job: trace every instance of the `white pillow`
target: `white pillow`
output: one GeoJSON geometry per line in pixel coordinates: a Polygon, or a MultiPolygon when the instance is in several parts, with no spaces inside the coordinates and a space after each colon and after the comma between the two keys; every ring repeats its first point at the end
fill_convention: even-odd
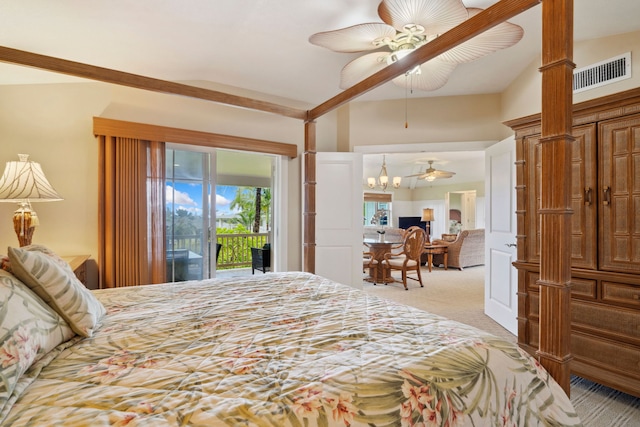
{"type": "Polygon", "coordinates": [[[53,257],[43,252],[26,250],[9,247],[8,252],[13,274],[22,281],[64,318],[78,335],[88,337],[92,335],[93,330],[106,312],[105,308],[95,297],[77,278],[74,273],[68,265],[62,265],[53,257]]]}

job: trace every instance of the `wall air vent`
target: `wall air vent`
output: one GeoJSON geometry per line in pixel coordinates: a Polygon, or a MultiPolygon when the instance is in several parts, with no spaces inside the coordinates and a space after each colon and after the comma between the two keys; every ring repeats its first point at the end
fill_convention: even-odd
{"type": "Polygon", "coordinates": [[[613,83],[622,80],[627,79],[631,77],[631,52],[626,53],[585,67],[573,70],[573,93],[577,93],[613,83]]]}

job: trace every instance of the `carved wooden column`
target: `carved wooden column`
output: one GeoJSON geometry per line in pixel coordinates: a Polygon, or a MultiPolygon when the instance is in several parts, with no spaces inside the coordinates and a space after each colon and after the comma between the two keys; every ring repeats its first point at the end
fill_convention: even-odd
{"type": "Polygon", "coordinates": [[[541,156],[541,224],[540,295],[540,342],[538,354],[541,363],[569,395],[570,388],[570,362],[572,358],[570,349],[571,327],[570,295],[571,287],[571,191],[572,91],[573,69],[576,65],[572,62],[573,48],[573,0],[542,0],[543,29],[542,52],[542,119],[541,156]]]}
{"type": "Polygon", "coordinates": [[[305,148],[303,160],[304,161],[303,208],[303,256],[304,260],[303,271],[311,273],[315,273],[315,260],[316,238],[315,234],[316,216],[316,129],[315,122],[305,122],[305,148]]]}

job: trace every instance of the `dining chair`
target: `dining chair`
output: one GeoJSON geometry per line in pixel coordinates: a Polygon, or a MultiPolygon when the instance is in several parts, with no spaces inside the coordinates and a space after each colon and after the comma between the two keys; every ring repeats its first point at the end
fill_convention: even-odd
{"type": "Polygon", "coordinates": [[[376,275],[377,274],[372,274],[371,268],[372,269],[376,268],[378,264],[378,260],[375,259],[374,256],[373,252],[370,252],[366,251],[368,252],[363,252],[363,273],[368,272],[366,271],[368,268],[369,272],[369,277],[373,278],[374,279],[373,284],[376,285],[375,279],[376,275]]]}
{"type": "Polygon", "coordinates": [[[404,243],[406,239],[411,233],[414,229],[420,229],[420,226],[411,226],[404,230],[403,229],[402,238],[402,242],[399,243],[392,246],[390,252],[392,258],[401,259],[399,258],[403,259],[407,256],[404,255],[404,243]]]}
{"type": "MultiPolygon", "coordinates": [[[[402,271],[402,279],[405,290],[408,290],[407,283],[407,273],[414,270],[417,274],[417,279],[408,277],[419,282],[421,287],[423,287],[420,268],[421,257],[426,239],[426,234],[424,230],[418,227],[407,229],[404,240],[402,252],[396,256],[391,253],[386,253],[382,262],[383,269],[396,270],[402,271]]],[[[391,275],[384,274],[386,277],[391,275]]]]}

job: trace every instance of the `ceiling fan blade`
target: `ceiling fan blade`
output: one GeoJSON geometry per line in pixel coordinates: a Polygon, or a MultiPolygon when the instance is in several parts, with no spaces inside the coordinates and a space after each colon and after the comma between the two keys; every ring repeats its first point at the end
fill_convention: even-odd
{"type": "Polygon", "coordinates": [[[422,179],[427,176],[427,173],[423,172],[421,173],[415,174],[404,176],[404,178],[408,178],[417,177],[420,179],[422,179]]]}
{"type": "MultiPolygon", "coordinates": [[[[520,26],[507,22],[503,22],[468,41],[446,52],[438,57],[444,61],[458,63],[463,63],[472,61],[495,51],[507,48],[515,44],[522,39],[524,32],[520,26]]],[[[473,16],[482,11],[481,9],[469,8],[469,17],[473,16]]]]}
{"type": "Polygon", "coordinates": [[[432,172],[431,175],[436,177],[437,178],[449,178],[456,174],[453,172],[438,170],[436,170],[432,172]]]}
{"type": "Polygon", "coordinates": [[[385,52],[375,52],[373,53],[366,54],[350,62],[341,70],[340,89],[346,89],[354,85],[387,66],[385,59],[389,54],[385,52]]]}
{"type": "Polygon", "coordinates": [[[309,38],[310,43],[329,49],[336,52],[359,52],[377,49],[379,46],[374,45],[373,41],[380,38],[393,38],[396,34],[395,29],[387,24],[379,23],[364,23],[341,29],[313,34],[309,38]]]}
{"type": "Polygon", "coordinates": [[[378,7],[378,14],[382,21],[401,31],[405,25],[414,24],[419,24],[425,28],[425,33],[431,35],[441,34],[458,25],[468,18],[468,13],[461,0],[383,0],[378,7]]]}
{"type": "Polygon", "coordinates": [[[440,88],[446,84],[449,78],[455,69],[457,65],[451,62],[447,62],[443,61],[438,58],[434,59],[420,65],[421,70],[420,74],[413,73],[408,75],[402,75],[393,79],[393,83],[401,87],[412,89],[417,89],[425,91],[432,91],[440,88]]]}

